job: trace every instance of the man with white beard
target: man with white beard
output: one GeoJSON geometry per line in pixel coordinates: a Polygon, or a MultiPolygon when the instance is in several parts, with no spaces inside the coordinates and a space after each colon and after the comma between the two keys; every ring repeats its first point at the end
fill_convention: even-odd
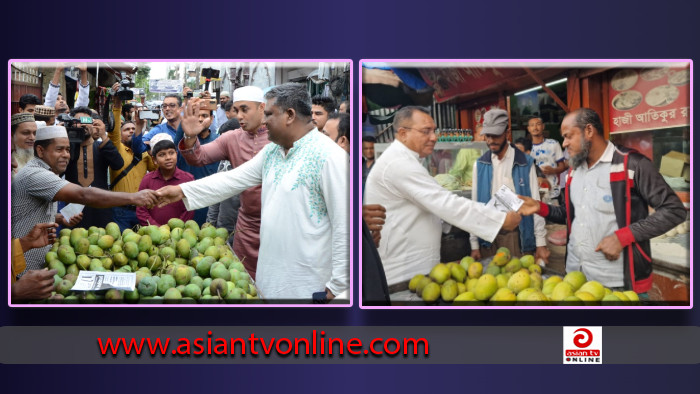
{"type": "Polygon", "coordinates": [[[16,149],[12,154],[18,165],[17,171],[23,167],[34,157],[33,148],[36,136],[37,126],[35,122],[34,115],[31,113],[23,112],[11,116],[11,129],[12,141],[16,149]]]}

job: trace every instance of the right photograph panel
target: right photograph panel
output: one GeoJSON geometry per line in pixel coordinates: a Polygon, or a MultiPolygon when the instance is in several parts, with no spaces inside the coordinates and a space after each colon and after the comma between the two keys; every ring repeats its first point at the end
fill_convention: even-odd
{"type": "Polygon", "coordinates": [[[688,309],[692,307],[690,172],[692,125],[692,60],[586,60],[406,61],[366,60],[361,62],[362,185],[361,304],[363,308],[650,308],[688,309]]]}

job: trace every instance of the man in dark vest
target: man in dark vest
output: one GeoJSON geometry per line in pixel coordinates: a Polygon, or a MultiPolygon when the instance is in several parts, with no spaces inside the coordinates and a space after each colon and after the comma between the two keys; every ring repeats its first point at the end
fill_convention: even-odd
{"type": "MultiPolygon", "coordinates": [[[[508,141],[508,125],[509,117],[507,111],[500,109],[493,109],[485,112],[482,133],[490,149],[476,161],[472,174],[472,197],[476,202],[487,203],[503,184],[519,195],[528,196],[539,200],[539,187],[532,157],[523,153],[508,141]]],[[[502,232],[498,235],[493,243],[489,243],[472,235],[470,240],[472,248],[471,256],[477,260],[494,255],[499,247],[507,247],[513,256],[521,256],[525,254],[534,254],[536,259],[543,259],[546,263],[550,253],[546,247],[546,232],[544,219],[538,216],[523,218],[517,229],[507,232],[502,232]]]]}

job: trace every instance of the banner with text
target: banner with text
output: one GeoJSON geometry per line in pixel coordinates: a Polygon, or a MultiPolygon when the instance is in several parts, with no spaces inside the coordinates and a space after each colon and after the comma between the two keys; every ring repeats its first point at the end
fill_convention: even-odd
{"type": "Polygon", "coordinates": [[[612,133],[660,129],[674,127],[690,125],[690,71],[688,67],[667,67],[632,69],[623,69],[612,74],[609,90],[610,104],[610,129],[612,133]]]}

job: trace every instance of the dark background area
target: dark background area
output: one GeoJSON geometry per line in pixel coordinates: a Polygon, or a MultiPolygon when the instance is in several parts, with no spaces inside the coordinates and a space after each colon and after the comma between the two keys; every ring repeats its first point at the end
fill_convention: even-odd
{"type": "MultiPolygon", "coordinates": [[[[190,4],[158,1],[135,3],[74,1],[67,4],[40,0],[30,3],[9,3],[2,26],[5,59],[353,59],[354,136],[359,135],[359,59],[695,59],[700,52],[698,22],[689,2],[678,1],[594,1],[568,3],[548,0],[485,2],[446,1],[416,2],[387,1],[317,2],[218,2],[190,4]]],[[[72,365],[30,366],[2,365],[0,371],[9,393],[21,392],[98,390],[102,392],[149,389],[164,392],[171,389],[282,390],[294,392],[333,391],[365,391],[358,384],[383,391],[425,391],[445,388],[539,391],[558,388],[573,392],[653,392],[696,391],[698,366],[394,366],[176,366],[78,366],[72,365]]],[[[691,310],[359,310],[357,299],[351,309],[283,308],[216,308],[196,309],[136,308],[11,308],[0,305],[0,325],[213,325],[308,325],[320,328],[339,325],[605,325],[700,325],[700,312],[691,310]]],[[[354,294],[358,295],[359,228],[356,224],[353,246],[354,294]]],[[[359,185],[359,160],[355,160],[354,185],[359,185]]],[[[354,186],[353,207],[359,203],[359,186],[354,186]]],[[[7,294],[7,280],[0,280],[0,294],[7,294]]],[[[354,146],[355,158],[361,157],[357,139],[354,146]]]]}

